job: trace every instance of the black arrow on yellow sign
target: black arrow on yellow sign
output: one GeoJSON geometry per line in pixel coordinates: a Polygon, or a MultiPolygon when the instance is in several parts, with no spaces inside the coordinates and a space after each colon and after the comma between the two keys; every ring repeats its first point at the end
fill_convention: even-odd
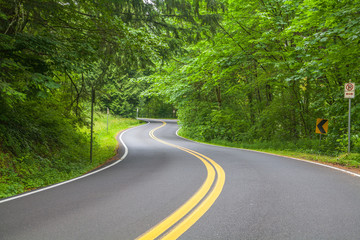
{"type": "Polygon", "coordinates": [[[327,134],[328,130],[328,120],[324,119],[319,119],[318,117],[316,125],[316,133],[323,134],[327,134]]]}

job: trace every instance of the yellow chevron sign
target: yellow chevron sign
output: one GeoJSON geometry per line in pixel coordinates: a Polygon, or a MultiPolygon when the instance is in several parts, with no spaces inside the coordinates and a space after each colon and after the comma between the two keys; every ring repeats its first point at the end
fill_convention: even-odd
{"type": "Polygon", "coordinates": [[[316,131],[314,132],[321,134],[327,134],[328,130],[328,120],[324,119],[322,119],[318,118],[316,124],[316,131]]]}

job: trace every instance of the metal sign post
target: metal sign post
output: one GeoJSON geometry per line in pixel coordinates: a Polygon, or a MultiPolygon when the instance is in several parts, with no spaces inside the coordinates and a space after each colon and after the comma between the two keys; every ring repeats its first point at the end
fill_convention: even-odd
{"type": "Polygon", "coordinates": [[[349,98],[349,103],[348,118],[348,153],[350,153],[351,137],[351,98],[349,98]]]}
{"type": "Polygon", "coordinates": [[[348,153],[350,153],[351,137],[351,99],[355,97],[355,83],[352,83],[350,79],[350,82],[345,84],[344,98],[348,98],[349,100],[348,120],[348,153]]]}

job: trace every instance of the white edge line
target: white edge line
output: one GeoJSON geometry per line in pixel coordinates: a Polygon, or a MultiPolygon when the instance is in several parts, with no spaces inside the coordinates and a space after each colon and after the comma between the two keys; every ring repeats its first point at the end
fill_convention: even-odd
{"type": "Polygon", "coordinates": [[[332,166],[328,165],[313,161],[302,159],[291,157],[281,155],[270,153],[254,150],[252,150],[240,148],[233,147],[221,146],[208,143],[203,143],[188,139],[179,135],[178,133],[181,128],[181,127],[176,131],[176,135],[181,138],[186,139],[186,140],[201,144],[214,146],[222,148],[228,148],[241,150],[246,151],[260,153],[275,156],[291,159],[304,162],[309,163],[316,165],[326,167],[335,170],[343,172],[351,175],[356,177],[360,177],[360,174],[359,174],[346,170],[332,166]]]}
{"type": "Polygon", "coordinates": [[[118,139],[124,147],[125,151],[121,158],[119,159],[115,162],[107,166],[83,175],[66,181],[55,184],[36,190],[35,190],[25,193],[11,197],[1,200],[0,199],[0,204],[27,196],[44,191],[70,183],[92,175],[105,170],[119,163],[123,160],[125,159],[128,154],[128,148],[122,139],[122,137],[128,130],[148,125],[150,123],[143,125],[142,125],[127,129],[120,134],[118,139]]]}

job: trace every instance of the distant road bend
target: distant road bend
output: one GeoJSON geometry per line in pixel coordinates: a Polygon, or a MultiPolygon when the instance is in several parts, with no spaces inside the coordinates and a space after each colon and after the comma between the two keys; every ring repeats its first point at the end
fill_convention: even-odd
{"type": "Polygon", "coordinates": [[[148,124],[127,130],[120,137],[123,144],[122,150],[125,158],[102,170],[82,178],[42,191],[36,191],[23,197],[0,200],[0,240],[83,239],[202,239],[206,240],[219,239],[360,239],[360,177],[310,163],[277,156],[244,150],[220,147],[197,143],[178,137],[176,133],[178,126],[175,120],[148,120],[148,124]]]}

